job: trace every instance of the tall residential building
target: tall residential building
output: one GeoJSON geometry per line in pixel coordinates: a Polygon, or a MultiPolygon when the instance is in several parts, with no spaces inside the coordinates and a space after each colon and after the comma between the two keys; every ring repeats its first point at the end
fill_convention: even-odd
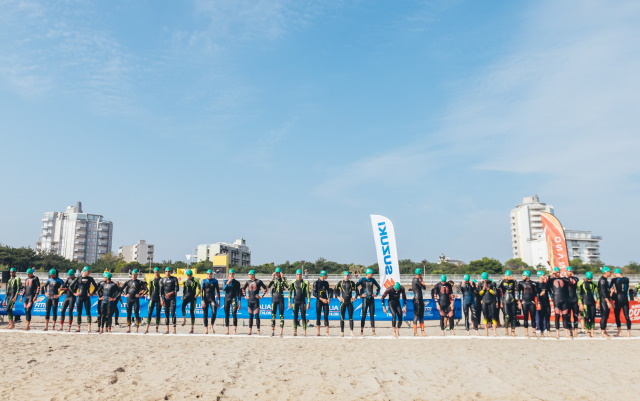
{"type": "Polygon", "coordinates": [[[221,256],[225,255],[227,267],[230,265],[241,266],[251,266],[251,252],[244,239],[241,238],[236,240],[233,244],[219,242],[214,244],[208,244],[198,245],[197,250],[197,262],[209,261],[214,262],[218,260],[223,260],[220,258],[215,258],[216,255],[221,256]]]}
{"type": "Polygon", "coordinates": [[[77,202],[76,206],[68,206],[65,212],[46,212],[42,220],[40,239],[36,244],[36,251],[47,252],[51,251],[68,259],[77,261],[86,264],[91,264],[104,255],[112,251],[112,236],[113,226],[111,221],[105,219],[102,215],[83,213],[81,202],[77,202]]]}
{"type": "Polygon", "coordinates": [[[565,235],[570,259],[572,260],[577,258],[581,260],[585,263],[593,263],[600,260],[599,242],[602,240],[602,236],[595,236],[589,231],[565,230],[565,235]]]}
{"type": "Polygon", "coordinates": [[[135,261],[143,265],[147,264],[153,261],[154,257],[154,245],[150,244],[147,244],[145,240],[139,240],[138,243],[131,246],[120,246],[118,252],[118,256],[128,263],[135,261]]]}

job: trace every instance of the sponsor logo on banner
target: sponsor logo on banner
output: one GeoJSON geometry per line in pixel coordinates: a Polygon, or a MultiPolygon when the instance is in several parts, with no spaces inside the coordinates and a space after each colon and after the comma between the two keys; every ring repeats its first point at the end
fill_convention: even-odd
{"type": "Polygon", "coordinates": [[[569,265],[569,261],[565,235],[562,225],[554,215],[544,212],[540,212],[541,219],[547,245],[548,255],[548,260],[552,267],[558,267],[563,271],[569,265]]]}
{"type": "Polygon", "coordinates": [[[370,215],[375,243],[380,276],[380,282],[386,288],[393,286],[395,283],[400,281],[400,276],[394,228],[392,222],[386,217],[378,215],[370,215]]]}

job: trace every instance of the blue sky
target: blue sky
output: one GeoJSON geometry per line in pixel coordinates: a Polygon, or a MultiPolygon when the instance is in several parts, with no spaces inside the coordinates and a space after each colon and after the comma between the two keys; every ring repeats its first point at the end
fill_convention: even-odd
{"type": "Polygon", "coordinates": [[[82,201],[86,212],[102,214],[114,222],[114,248],[143,239],[156,245],[156,259],[182,260],[197,244],[246,238],[255,263],[325,259],[366,264],[376,262],[368,214],[382,214],[394,221],[401,258],[436,260],[441,252],[465,262],[486,256],[510,259],[509,212],[523,197],[535,194],[554,206],[565,228],[590,230],[604,237],[601,253],[605,262],[618,265],[637,260],[640,134],[640,3],[634,1],[604,2],[565,1],[497,2],[451,1],[196,1],[174,2],[160,9],[153,1],[53,2],[0,0],[0,162],[4,192],[0,204],[0,242],[14,246],[34,246],[42,214],[82,201]]]}

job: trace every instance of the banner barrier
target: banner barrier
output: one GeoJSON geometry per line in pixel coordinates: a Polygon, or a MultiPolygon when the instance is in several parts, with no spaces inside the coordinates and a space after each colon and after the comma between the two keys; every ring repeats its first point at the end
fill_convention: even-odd
{"type": "MultiPolygon", "coordinates": [[[[425,305],[424,320],[439,320],[439,313],[436,307],[436,302],[431,299],[425,299],[425,305]]],[[[271,297],[260,298],[260,318],[265,319],[271,319],[271,297]]],[[[32,308],[32,316],[46,316],[46,298],[42,294],[32,308]]],[[[375,321],[391,321],[391,313],[383,313],[381,299],[375,298],[375,321]]],[[[340,303],[338,299],[332,298],[329,305],[329,320],[340,320],[340,303]]],[[[243,298],[237,314],[238,319],[248,319],[247,300],[243,298]]],[[[354,320],[360,320],[362,315],[362,299],[357,299],[354,303],[354,320]]],[[[407,313],[402,317],[404,321],[413,321],[413,300],[407,299],[407,313]]],[[[149,300],[140,297],[140,318],[146,318],[148,312],[147,308],[149,300]]],[[[315,307],[316,299],[312,298],[310,303],[311,307],[307,312],[307,320],[316,320],[316,311],[315,307]]],[[[454,319],[462,319],[461,300],[456,298],[454,306],[454,319]]],[[[97,307],[98,297],[94,295],[91,299],[91,317],[98,317],[97,307]]],[[[19,297],[19,302],[14,306],[13,315],[24,315],[24,306],[19,297]]],[[[195,318],[204,318],[200,297],[196,301],[195,318]]],[[[126,319],[126,298],[122,297],[123,304],[118,304],[120,318],[126,319]]],[[[176,316],[182,319],[182,296],[177,296],[176,316]]],[[[224,317],[224,298],[221,298],[221,302],[217,311],[217,318],[224,317]]],[[[3,305],[5,294],[0,296],[0,315],[6,315],[6,306],[3,305]]],[[[293,320],[293,309],[286,309],[283,317],[287,320],[293,320]]],[[[60,320],[62,305],[66,296],[60,296],[58,304],[58,319],[60,320]]],[[[160,316],[164,318],[164,308],[162,308],[160,316]]],[[[187,308],[187,317],[190,317],[188,306],[187,308]]],[[[155,311],[152,311],[152,317],[155,317],[155,311]]],[[[287,307],[288,300],[285,300],[285,307],[287,307]]],[[[76,316],[76,311],[74,307],[74,316],[76,316]]]]}

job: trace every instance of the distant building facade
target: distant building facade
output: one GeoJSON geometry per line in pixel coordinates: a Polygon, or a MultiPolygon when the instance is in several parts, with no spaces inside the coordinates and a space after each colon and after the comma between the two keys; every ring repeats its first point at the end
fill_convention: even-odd
{"type": "Polygon", "coordinates": [[[593,263],[600,260],[600,252],[599,243],[603,238],[600,236],[594,236],[591,231],[564,230],[570,259],[579,259],[586,263],[593,263]]]}
{"type": "Polygon", "coordinates": [[[90,265],[107,253],[111,252],[112,246],[113,225],[111,221],[107,220],[101,215],[84,213],[80,201],[74,206],[68,206],[65,212],[46,212],[43,216],[40,237],[36,245],[36,251],[43,252],[53,252],[67,259],[90,265]]]}
{"type": "Polygon", "coordinates": [[[135,261],[143,265],[150,263],[154,260],[154,245],[150,244],[147,244],[145,240],[139,240],[136,244],[129,246],[120,246],[118,252],[118,256],[124,258],[122,259],[128,263],[130,263],[135,261]]]}
{"type": "Polygon", "coordinates": [[[198,245],[196,254],[197,262],[210,261],[214,264],[214,267],[223,267],[227,268],[232,265],[239,266],[251,266],[251,252],[244,239],[240,238],[231,244],[219,242],[212,244],[208,244],[198,245]]]}

